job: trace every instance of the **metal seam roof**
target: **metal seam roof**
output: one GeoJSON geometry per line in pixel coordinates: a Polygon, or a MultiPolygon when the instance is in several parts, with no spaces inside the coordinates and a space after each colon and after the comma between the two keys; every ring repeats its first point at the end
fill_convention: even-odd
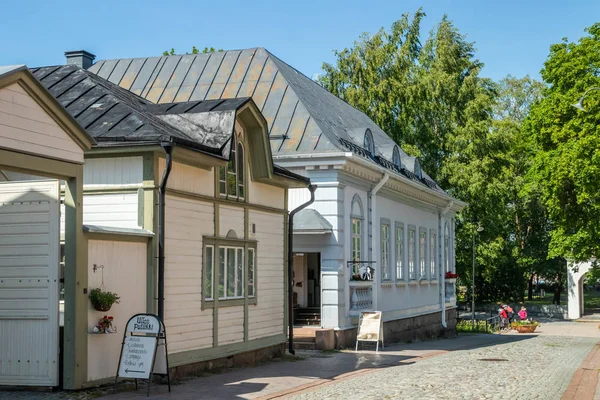
{"type": "MultiPolygon", "coordinates": [[[[344,145],[344,140],[361,147],[365,130],[371,129],[376,146],[376,154],[366,159],[389,169],[396,143],[364,113],[354,108],[263,48],[253,48],[212,53],[98,61],[88,70],[151,101],[158,103],[202,101],[244,97],[252,97],[268,123],[273,155],[281,155],[298,153],[346,151],[349,147],[344,145]]],[[[424,172],[422,179],[416,177],[409,161],[404,175],[410,179],[418,181],[438,191],[443,190],[424,172]]],[[[398,147],[402,161],[409,160],[409,156],[398,147]]]]}

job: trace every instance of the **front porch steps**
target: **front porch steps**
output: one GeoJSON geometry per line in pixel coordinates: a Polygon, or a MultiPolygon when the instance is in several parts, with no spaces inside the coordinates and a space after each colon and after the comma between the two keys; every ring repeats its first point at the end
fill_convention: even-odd
{"type": "Polygon", "coordinates": [[[299,326],[320,326],[321,322],[320,307],[311,307],[309,308],[298,308],[294,309],[294,325],[299,326]]]}

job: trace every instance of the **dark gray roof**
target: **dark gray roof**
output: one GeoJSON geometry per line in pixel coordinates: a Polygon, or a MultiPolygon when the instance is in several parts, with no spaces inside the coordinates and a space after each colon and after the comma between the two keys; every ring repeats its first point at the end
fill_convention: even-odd
{"type": "Polygon", "coordinates": [[[313,209],[303,209],[294,216],[294,233],[318,233],[320,234],[332,232],[333,226],[317,211],[313,209]]]}
{"type": "MultiPolygon", "coordinates": [[[[399,168],[392,163],[392,154],[396,143],[365,114],[346,103],[263,48],[255,48],[211,53],[128,59],[102,60],[90,67],[90,71],[154,103],[166,103],[252,97],[268,123],[273,155],[299,153],[352,151],[380,165],[440,191],[439,187],[424,173],[422,179],[417,178],[413,171],[403,166],[399,168]],[[367,129],[371,129],[377,153],[371,156],[362,149],[364,134],[367,129]]],[[[400,148],[401,159],[409,158],[400,148]]]]}
{"type": "Polygon", "coordinates": [[[105,146],[123,142],[136,143],[158,143],[164,141],[170,141],[215,155],[228,158],[226,144],[232,136],[235,122],[235,111],[251,99],[212,100],[178,104],[167,104],[158,106],[90,72],[72,65],[31,69],[33,74],[57,100],[98,143],[105,146]],[[176,111],[189,114],[185,123],[178,121],[176,111]]]}

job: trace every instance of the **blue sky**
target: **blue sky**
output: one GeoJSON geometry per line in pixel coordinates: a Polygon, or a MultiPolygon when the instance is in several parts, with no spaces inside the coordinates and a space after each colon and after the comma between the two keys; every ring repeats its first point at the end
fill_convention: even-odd
{"type": "Polygon", "coordinates": [[[600,1],[518,0],[456,0],[420,1],[406,0],[384,1],[284,1],[207,1],[105,0],[98,2],[53,0],[3,2],[0,6],[4,18],[0,27],[0,65],[23,63],[29,66],[64,64],[64,51],[84,49],[93,53],[100,59],[160,55],[163,50],[173,47],[179,52],[190,51],[192,46],[237,49],[261,46],[267,49],[308,76],[320,72],[322,61],[332,62],[334,58],[332,50],[347,47],[363,32],[374,32],[383,26],[388,27],[404,13],[413,12],[422,6],[427,15],[422,28],[425,35],[445,13],[469,40],[476,43],[478,58],[486,64],[483,74],[497,80],[509,74],[519,77],[528,74],[537,77],[551,45],[566,37],[574,41],[584,34],[583,29],[600,19],[600,1]]]}

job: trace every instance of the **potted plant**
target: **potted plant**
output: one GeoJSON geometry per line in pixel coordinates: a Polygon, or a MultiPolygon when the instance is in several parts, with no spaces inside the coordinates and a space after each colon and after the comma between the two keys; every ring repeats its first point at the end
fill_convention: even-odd
{"type": "Polygon", "coordinates": [[[515,330],[520,333],[533,333],[540,324],[538,322],[531,320],[526,320],[522,321],[515,321],[511,323],[511,328],[515,330]]]}
{"type": "Polygon", "coordinates": [[[118,303],[120,298],[116,293],[105,291],[99,288],[95,288],[90,291],[89,297],[92,304],[95,310],[100,311],[106,312],[111,308],[113,304],[118,303]]]}
{"type": "Polygon", "coordinates": [[[116,329],[113,325],[113,317],[111,316],[104,315],[99,321],[97,325],[95,326],[93,331],[96,333],[116,333],[116,329]]]}

